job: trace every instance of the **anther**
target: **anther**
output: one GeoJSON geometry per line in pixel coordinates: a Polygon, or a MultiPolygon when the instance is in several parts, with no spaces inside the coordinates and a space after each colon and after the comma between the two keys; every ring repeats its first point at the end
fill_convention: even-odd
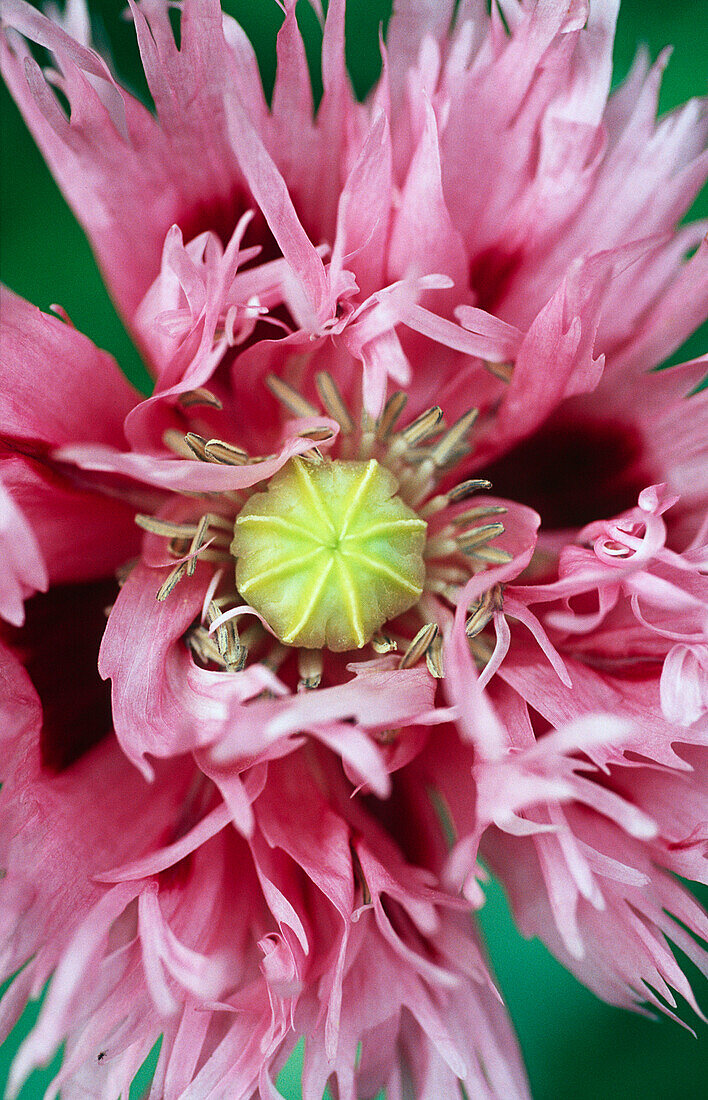
{"type": "Polygon", "coordinates": [[[325,426],[304,430],[298,433],[299,437],[311,439],[317,442],[322,442],[331,440],[335,434],[332,428],[325,426]]]}
{"type": "Polygon", "coordinates": [[[397,650],[397,643],[390,637],[382,631],[376,631],[372,637],[371,642],[372,647],[377,654],[383,655],[397,650]]]}
{"type": "Polygon", "coordinates": [[[504,533],[504,525],[500,523],[490,523],[472,529],[459,535],[456,540],[458,547],[464,552],[474,550],[504,533]]]}
{"type": "Polygon", "coordinates": [[[450,490],[446,495],[450,504],[457,503],[480,491],[489,491],[492,487],[492,483],[485,479],[468,479],[450,490]]]}
{"type": "Polygon", "coordinates": [[[444,675],[443,664],[443,645],[441,636],[438,633],[431,642],[426,651],[426,664],[431,675],[437,679],[442,679],[444,675]]]}
{"type": "Polygon", "coordinates": [[[462,443],[466,435],[478,417],[478,410],[473,408],[463,415],[443,436],[433,449],[430,458],[434,465],[439,468],[446,465],[462,443]]]}
{"type": "Polygon", "coordinates": [[[203,387],[199,387],[192,390],[184,392],[178,397],[178,401],[181,406],[185,408],[189,408],[197,406],[208,406],[219,410],[223,410],[223,405],[220,399],[209,390],[203,387]]]}
{"type": "Polygon", "coordinates": [[[465,625],[465,632],[468,638],[474,638],[486,627],[496,611],[500,609],[502,604],[501,586],[495,585],[482,595],[470,608],[470,614],[465,625]]]}
{"type": "Polygon", "coordinates": [[[451,518],[450,522],[457,526],[462,526],[473,521],[495,515],[500,515],[505,514],[509,511],[506,507],[499,505],[480,505],[469,509],[451,518]]]}
{"type": "Polygon", "coordinates": [[[385,746],[393,744],[400,736],[401,731],[400,728],[392,728],[373,732],[373,736],[377,743],[385,746]]]}
{"type": "Polygon", "coordinates": [[[156,594],[157,601],[164,602],[179,582],[184,576],[187,570],[187,563],[183,562],[173,568],[156,594]]]}
{"type": "Polygon", "coordinates": [[[323,655],[321,650],[311,649],[298,649],[298,666],[299,676],[298,691],[312,690],[318,688],[321,682],[323,670],[323,655]]]}
{"type": "Polygon", "coordinates": [[[329,372],[318,372],[315,379],[318,392],[326,412],[339,423],[343,434],[348,435],[354,431],[354,423],[344,402],[340,392],[333,378],[329,372]]]}
{"type": "Polygon", "coordinates": [[[237,466],[245,465],[248,461],[249,456],[246,451],[233,445],[218,439],[210,439],[204,446],[205,454],[208,460],[222,464],[237,466]]]}
{"type": "Polygon", "coordinates": [[[485,368],[494,376],[507,384],[511,381],[513,374],[514,364],[508,362],[496,363],[488,361],[484,361],[485,368]]]}
{"type": "MultiPolygon", "coordinates": [[[[235,619],[231,619],[217,626],[214,635],[219,654],[222,659],[227,671],[232,672],[241,671],[245,665],[248,650],[241,645],[235,619]]],[[[218,619],[222,612],[212,600],[207,609],[206,618],[210,625],[218,619]]]]}
{"type": "Polygon", "coordinates": [[[512,559],[513,555],[507,551],[501,548],[490,546],[482,546],[471,552],[471,556],[487,564],[500,565],[509,563],[512,559]]]}
{"type": "Polygon", "coordinates": [[[481,491],[488,491],[492,486],[491,482],[485,479],[468,479],[447,492],[434,497],[421,507],[418,511],[422,518],[428,518],[452,504],[458,503],[481,491]]]}
{"type": "Polygon", "coordinates": [[[412,667],[425,655],[430,645],[437,635],[439,629],[436,623],[426,623],[417,633],[410,644],[408,648],[399,661],[399,668],[404,669],[412,667]]]}
{"type": "Polygon", "coordinates": [[[402,391],[395,391],[388,400],[381,415],[376,424],[376,438],[381,442],[385,442],[388,438],[407,403],[407,395],[402,391]]]}
{"type": "Polygon", "coordinates": [[[162,442],[168,449],[181,458],[192,459],[194,456],[192,450],[185,441],[184,434],[176,429],[171,428],[164,431],[162,437],[162,442]]]}
{"type": "Polygon", "coordinates": [[[410,424],[399,432],[392,449],[405,449],[415,446],[434,433],[441,423],[443,416],[443,410],[438,406],[433,406],[418,417],[410,424]]]}
{"type": "Polygon", "coordinates": [[[188,562],[187,575],[190,576],[194,575],[196,568],[198,553],[202,545],[205,540],[209,525],[209,515],[203,515],[190,545],[189,550],[190,557],[188,562]]]}
{"type": "Polygon", "coordinates": [[[296,417],[309,417],[318,415],[318,409],[308,401],[295,389],[274,374],[269,374],[266,378],[266,384],[278,401],[296,417]]]}
{"type": "Polygon", "coordinates": [[[197,524],[177,523],[142,514],[135,514],[134,519],[135,524],[149,532],[163,537],[179,539],[191,539],[197,531],[197,524]]]}
{"type": "Polygon", "coordinates": [[[185,442],[194,456],[200,460],[206,462],[211,461],[206,451],[206,446],[207,440],[202,436],[193,432],[187,432],[184,437],[185,442]]]}

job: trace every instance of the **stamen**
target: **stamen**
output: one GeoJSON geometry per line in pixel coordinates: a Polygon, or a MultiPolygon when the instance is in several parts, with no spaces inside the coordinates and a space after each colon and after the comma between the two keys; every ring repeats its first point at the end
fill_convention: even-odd
{"type": "Polygon", "coordinates": [[[249,457],[248,452],[238,447],[218,439],[211,439],[205,443],[204,450],[207,460],[223,464],[235,466],[239,466],[247,464],[249,457]]]}
{"type": "Polygon", "coordinates": [[[479,505],[463,512],[452,518],[450,522],[457,526],[461,526],[479,519],[494,515],[500,515],[505,514],[509,511],[506,507],[499,505],[479,505]]]}
{"type": "Polygon", "coordinates": [[[278,401],[296,417],[303,417],[318,416],[318,409],[308,401],[296,390],[287,383],[274,374],[269,374],[266,378],[266,384],[278,401]]]}
{"type": "MultiPolygon", "coordinates": [[[[343,653],[369,644],[374,654],[386,655],[401,649],[398,668],[411,668],[424,658],[431,677],[443,677],[443,641],[437,621],[457,603],[461,586],[486,566],[510,562],[512,554],[490,543],[504,532],[504,524],[495,520],[508,510],[501,504],[483,503],[442,519],[433,537],[427,537],[427,519],[493,486],[486,478],[469,478],[444,493],[432,495],[439,480],[470,448],[468,437],[479,411],[471,407],[448,429],[436,404],[397,431],[408,397],[402,390],[391,395],[377,421],[362,408],[359,426],[331,373],[322,370],[314,378],[322,409],[340,428],[325,426],[318,408],[288,383],[271,373],[265,382],[288,414],[315,419],[299,433],[308,449],[268,480],[267,487],[218,492],[183,492],[195,498],[194,510],[217,509],[179,521],[141,514],[136,517],[137,526],[168,541],[169,553],[178,559],[157,593],[157,600],[164,601],[183,577],[195,574],[198,561],[215,563],[217,570],[202,605],[202,617],[184,637],[198,661],[232,673],[243,669],[248,653],[274,671],[297,649],[298,691],[316,689],[323,680],[324,648],[343,653]],[[253,623],[239,636],[236,618],[246,596],[268,624],[253,623]],[[422,625],[412,640],[396,631],[395,621],[410,609],[422,625]],[[338,435],[331,457],[319,447],[338,435]],[[226,593],[229,566],[237,587],[226,593]]],[[[164,446],[181,457],[230,466],[254,465],[274,456],[255,455],[223,439],[169,429],[163,435],[164,446]]],[[[480,635],[502,603],[502,588],[497,584],[470,607],[465,627],[474,658],[484,665],[492,652],[480,635]]],[[[179,396],[182,409],[204,406],[221,410],[221,400],[203,386],[179,396]]],[[[492,372],[509,380],[511,364],[490,364],[492,372]]]]}
{"type": "Polygon", "coordinates": [[[203,387],[198,387],[193,390],[187,391],[181,394],[178,399],[180,405],[185,408],[189,408],[197,406],[208,406],[219,410],[223,410],[223,405],[219,398],[209,390],[203,387]]]}
{"type": "Polygon", "coordinates": [[[398,649],[397,642],[382,631],[376,631],[371,640],[372,647],[377,654],[384,655],[398,649]]]}
{"type": "Polygon", "coordinates": [[[177,537],[171,539],[168,545],[168,552],[171,557],[181,559],[187,554],[189,547],[189,540],[181,537],[177,537]]]}
{"type": "Polygon", "coordinates": [[[472,552],[471,556],[488,564],[497,565],[508,564],[512,559],[514,555],[503,549],[490,546],[482,546],[472,552]]]}
{"type": "Polygon", "coordinates": [[[134,518],[135,523],[144,530],[159,536],[175,539],[191,539],[197,532],[198,524],[178,523],[141,514],[136,514],[134,518]]]}
{"type": "Polygon", "coordinates": [[[486,479],[468,479],[449,491],[446,495],[450,504],[458,503],[472,495],[480,491],[488,490],[492,488],[492,483],[486,479]]]}
{"type": "Polygon", "coordinates": [[[335,434],[332,428],[324,426],[305,430],[298,433],[298,437],[311,439],[317,442],[322,442],[331,440],[335,434]]]}
{"type": "Polygon", "coordinates": [[[190,545],[189,552],[191,556],[188,562],[187,575],[192,577],[195,573],[198,553],[206,537],[209,525],[209,515],[203,515],[190,545]]]}
{"type": "Polygon", "coordinates": [[[399,737],[401,732],[399,728],[393,728],[376,731],[373,734],[374,739],[380,744],[386,746],[394,743],[399,737]]]}
{"type": "MultiPolygon", "coordinates": [[[[432,576],[426,577],[425,591],[442,597],[454,604],[457,594],[457,587],[453,584],[443,578],[432,576]]],[[[469,574],[465,574],[465,581],[469,579],[469,574]]]]}
{"type": "MultiPolygon", "coordinates": [[[[240,644],[236,620],[232,618],[222,623],[215,629],[214,636],[219,653],[228,671],[239,671],[244,667],[248,651],[240,644]]],[[[210,626],[220,618],[221,612],[214,602],[211,602],[207,609],[206,618],[210,626]]]]}
{"type": "Polygon", "coordinates": [[[170,428],[163,433],[162,440],[164,445],[179,457],[189,459],[193,458],[193,452],[185,440],[184,434],[176,429],[170,428]]]}
{"type": "Polygon", "coordinates": [[[485,628],[493,616],[494,612],[500,609],[502,605],[502,595],[500,585],[495,585],[482,595],[470,608],[470,614],[465,625],[465,631],[468,638],[474,638],[485,628]]]}
{"type": "Polygon", "coordinates": [[[339,423],[343,434],[348,435],[354,431],[354,423],[344,402],[340,392],[333,378],[329,372],[318,372],[315,379],[318,392],[324,407],[328,414],[339,423]]]}
{"type": "Polygon", "coordinates": [[[424,550],[424,556],[426,560],[434,558],[444,558],[457,553],[459,548],[457,541],[448,537],[443,534],[441,534],[427,540],[424,550]]]}
{"type": "Polygon", "coordinates": [[[300,678],[298,686],[299,691],[313,690],[319,687],[322,678],[323,668],[323,655],[321,650],[309,649],[299,649],[298,654],[298,669],[300,678]]]}
{"type": "Polygon", "coordinates": [[[261,663],[272,672],[277,673],[280,667],[291,652],[290,647],[277,641],[271,648],[267,655],[262,658],[261,663]]]}
{"type": "Polygon", "coordinates": [[[484,361],[485,368],[494,376],[507,384],[511,381],[513,374],[514,364],[509,362],[497,363],[488,361],[484,361]]]}
{"type": "Polygon", "coordinates": [[[228,564],[234,562],[229,552],[214,550],[211,549],[212,542],[210,542],[209,547],[200,551],[199,556],[199,560],[203,562],[209,562],[223,564],[228,564]]]}
{"type": "Polygon", "coordinates": [[[433,562],[430,566],[427,573],[428,577],[436,577],[449,583],[457,586],[465,584],[469,579],[469,573],[468,569],[463,569],[453,565],[448,565],[437,562],[433,562]]]}
{"type": "Polygon", "coordinates": [[[202,436],[193,432],[187,432],[184,437],[185,442],[194,456],[200,460],[206,462],[210,461],[209,457],[206,452],[206,446],[207,440],[202,436]]]}
{"type": "Polygon", "coordinates": [[[500,523],[490,523],[472,529],[459,535],[456,540],[458,547],[465,553],[476,548],[481,546],[504,533],[504,525],[500,523]]]}
{"type": "Polygon", "coordinates": [[[426,652],[426,662],[428,669],[433,677],[437,679],[442,679],[444,675],[443,666],[443,645],[441,636],[438,633],[433,639],[426,652]]]}
{"type": "Polygon", "coordinates": [[[368,906],[372,903],[372,898],[358,854],[354,845],[350,842],[350,848],[352,860],[352,866],[355,877],[361,887],[362,897],[362,906],[368,906]]]}
{"type": "Polygon", "coordinates": [[[399,669],[405,669],[414,666],[423,656],[427,651],[429,646],[438,634],[439,629],[436,623],[426,623],[417,633],[399,662],[399,669]]]}
{"type": "MultiPolygon", "coordinates": [[[[193,538],[204,520],[208,521],[207,526],[217,528],[232,534],[233,526],[231,522],[217,513],[210,512],[201,517],[197,523],[180,523],[138,513],[134,518],[135,523],[142,528],[159,536],[175,539],[182,539],[189,540],[193,538]]],[[[182,554],[186,551],[186,547],[181,550],[182,554]]]]}
{"type": "Polygon", "coordinates": [[[479,637],[469,638],[469,644],[470,652],[481,670],[486,666],[493,655],[494,647],[488,642],[486,638],[479,637]]]}
{"type": "Polygon", "coordinates": [[[392,446],[392,450],[402,451],[415,446],[434,433],[443,419],[443,410],[438,406],[433,406],[418,417],[398,434],[392,446]]]}
{"type": "Polygon", "coordinates": [[[446,493],[437,495],[418,509],[418,513],[421,517],[426,519],[454,503],[458,503],[478,492],[491,489],[491,482],[485,479],[470,479],[461,483],[446,493]]]}
{"type": "Polygon", "coordinates": [[[224,663],[215,639],[205,628],[198,626],[190,630],[186,636],[186,641],[193,653],[202,664],[214,663],[223,667],[224,663]]]}
{"type": "Polygon", "coordinates": [[[380,417],[377,422],[375,431],[376,439],[384,443],[388,438],[407,403],[407,396],[405,392],[396,390],[388,400],[380,417]]]}
{"type": "Polygon", "coordinates": [[[430,458],[434,465],[439,468],[445,466],[453,455],[478,417],[478,409],[473,408],[463,415],[443,436],[433,449],[430,458]]]}
{"type": "Polygon", "coordinates": [[[223,516],[218,513],[210,512],[208,515],[209,525],[220,529],[226,531],[231,535],[233,531],[233,521],[229,518],[223,516]]]}
{"type": "Polygon", "coordinates": [[[128,579],[133,569],[138,562],[138,558],[132,558],[119,566],[115,571],[116,580],[120,589],[124,586],[128,579]]]}
{"type": "Polygon", "coordinates": [[[156,598],[158,602],[164,602],[179,582],[184,576],[187,570],[187,562],[182,562],[172,570],[156,594],[156,598]]]}

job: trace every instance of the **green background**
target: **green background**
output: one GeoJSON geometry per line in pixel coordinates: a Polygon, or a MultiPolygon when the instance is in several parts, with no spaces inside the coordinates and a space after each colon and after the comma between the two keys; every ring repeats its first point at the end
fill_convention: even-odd
{"type": "MultiPolygon", "coordinates": [[[[496,974],[519,1035],[535,1100],[644,1097],[653,1100],[683,1100],[705,1094],[708,1071],[706,1028],[682,1005],[680,1015],[699,1031],[699,1041],[667,1020],[651,1022],[600,1003],[559,966],[537,941],[524,942],[513,927],[500,889],[493,883],[481,918],[496,974]]],[[[77,326],[114,354],[134,381],[146,383],[146,375],[106,295],[86,241],[55,186],[4,87],[0,91],[3,157],[0,178],[0,210],[2,229],[1,280],[46,310],[53,301],[63,305],[77,326]]],[[[615,80],[626,74],[639,41],[647,44],[653,58],[666,43],[676,46],[662,87],[661,110],[708,91],[708,0],[623,0],[615,51],[615,80]]],[[[378,71],[377,24],[390,13],[390,0],[349,0],[347,21],[349,65],[358,91],[363,94],[378,71]]],[[[125,0],[94,0],[90,5],[98,43],[109,42],[117,71],[134,91],[145,94],[131,25],[121,18],[125,0]]],[[[256,46],[267,89],[272,85],[275,60],[274,36],[283,17],[273,0],[226,0],[224,7],[238,18],[256,46]]],[[[33,1005],[0,1051],[0,1088],[4,1089],[8,1067],[17,1046],[37,1015],[33,1005]]],[[[297,11],[308,40],[317,85],[318,25],[303,1],[297,11]]],[[[297,1056],[281,1075],[280,1085],[288,1100],[299,1097],[297,1056]]],[[[21,1093],[22,1100],[40,1098],[53,1071],[34,1074],[21,1093]]],[[[708,986],[689,962],[685,964],[703,1008],[708,1013],[708,986]]],[[[708,197],[704,192],[692,211],[693,216],[708,216],[708,197]]],[[[685,350],[686,357],[706,350],[695,338],[685,350]]],[[[131,1094],[139,1097],[148,1078],[144,1075],[131,1094]]]]}

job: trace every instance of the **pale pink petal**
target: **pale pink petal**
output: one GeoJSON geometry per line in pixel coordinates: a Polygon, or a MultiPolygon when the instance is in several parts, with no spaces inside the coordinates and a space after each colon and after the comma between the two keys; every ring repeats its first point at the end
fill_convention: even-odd
{"type": "Polygon", "coordinates": [[[149,753],[154,756],[176,756],[212,742],[227,730],[242,702],[272,686],[274,678],[262,664],[230,676],[200,668],[194,662],[182,636],[190,625],[198,619],[209,577],[206,569],[198,568],[193,578],[185,577],[168,600],[159,604],[155,597],[161,582],[161,574],[140,564],[134,567],[110,614],[101,647],[99,667],[102,677],[112,679],[113,711],[116,733],[125,752],[149,779],[154,770],[144,757],[149,753]]]}
{"type": "MultiPolygon", "coordinates": [[[[252,465],[236,467],[188,460],[157,457],[143,453],[124,451],[97,445],[67,445],[56,450],[53,456],[57,461],[72,464],[83,470],[105,473],[121,474],[153,487],[178,491],[182,490],[200,492],[233,490],[254,485],[270,477],[291,458],[312,448],[312,440],[293,434],[282,447],[278,456],[252,465]]],[[[334,438],[339,429],[336,422],[324,417],[317,419],[318,424],[332,429],[334,438]]]]}
{"type": "MultiPolygon", "coordinates": [[[[3,560],[3,568],[0,574],[0,615],[15,626],[21,626],[24,621],[24,600],[37,591],[45,591],[48,585],[47,568],[35,535],[29,522],[0,482],[0,548],[3,560]]],[[[7,480],[2,465],[3,480],[7,480]]]]}
{"type": "Polygon", "coordinates": [[[708,646],[674,645],[664,661],[660,685],[662,710],[668,721],[684,726],[688,726],[701,717],[708,709],[708,646]]]}

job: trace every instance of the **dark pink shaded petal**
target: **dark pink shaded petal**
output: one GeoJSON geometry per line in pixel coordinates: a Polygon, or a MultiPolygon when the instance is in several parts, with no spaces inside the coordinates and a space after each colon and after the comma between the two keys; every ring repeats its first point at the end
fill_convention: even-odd
{"type": "Polygon", "coordinates": [[[78,486],[50,465],[24,456],[12,454],[0,457],[0,474],[14,501],[22,510],[45,559],[49,579],[52,584],[97,579],[109,576],[136,553],[139,546],[139,533],[134,522],[134,509],[119,499],[78,486]]]}
{"type": "Polygon", "coordinates": [[[111,356],[95,347],[89,339],[67,324],[42,312],[4,287],[0,287],[0,322],[3,383],[0,399],[0,429],[4,437],[40,446],[56,446],[86,440],[110,446],[120,446],[123,441],[122,421],[139,396],[119,370],[111,356]]]}

